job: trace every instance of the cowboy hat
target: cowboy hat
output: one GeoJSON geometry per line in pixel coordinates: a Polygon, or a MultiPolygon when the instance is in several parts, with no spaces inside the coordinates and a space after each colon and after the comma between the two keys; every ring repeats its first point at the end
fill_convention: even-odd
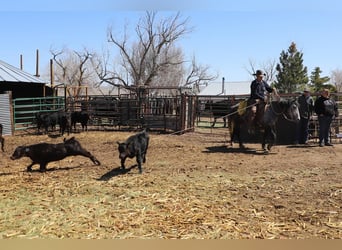
{"type": "Polygon", "coordinates": [[[258,76],[261,75],[266,76],[266,74],[261,70],[257,70],[255,74],[252,75],[258,76]]]}

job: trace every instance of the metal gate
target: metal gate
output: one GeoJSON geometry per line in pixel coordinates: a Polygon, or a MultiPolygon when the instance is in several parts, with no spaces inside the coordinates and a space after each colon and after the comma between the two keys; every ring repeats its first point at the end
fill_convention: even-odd
{"type": "Polygon", "coordinates": [[[35,120],[35,114],[38,112],[51,112],[59,110],[64,110],[69,114],[73,111],[83,110],[88,112],[91,117],[89,126],[109,126],[118,127],[118,129],[127,129],[146,127],[156,130],[161,130],[167,132],[175,132],[180,133],[193,130],[194,126],[196,108],[195,105],[195,96],[181,95],[170,97],[165,97],[161,96],[155,97],[148,96],[144,98],[139,98],[136,96],[127,96],[122,95],[118,96],[90,96],[75,98],[54,97],[36,98],[20,98],[13,100],[13,118],[15,130],[22,130],[36,127],[35,120]]]}
{"type": "Polygon", "coordinates": [[[13,100],[13,112],[14,130],[21,130],[35,127],[35,114],[38,112],[52,112],[58,110],[65,110],[65,97],[43,97],[41,98],[18,98],[13,100]]]}
{"type": "Polygon", "coordinates": [[[67,110],[72,111],[83,110],[88,112],[91,117],[90,125],[97,126],[114,126],[120,129],[129,128],[147,127],[154,130],[171,131],[175,132],[193,129],[195,117],[195,99],[193,96],[179,95],[170,97],[160,96],[145,96],[143,99],[135,95],[123,95],[109,96],[92,96],[73,98],[68,98],[66,102],[67,104],[67,110]]]}
{"type": "Polygon", "coordinates": [[[13,125],[11,113],[11,94],[0,94],[0,122],[3,126],[3,135],[12,135],[13,133],[13,125]]]}

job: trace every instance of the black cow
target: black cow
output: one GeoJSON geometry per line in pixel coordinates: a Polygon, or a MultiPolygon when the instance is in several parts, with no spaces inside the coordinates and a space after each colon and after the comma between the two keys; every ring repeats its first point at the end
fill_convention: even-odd
{"type": "Polygon", "coordinates": [[[11,158],[13,161],[22,157],[29,157],[33,162],[27,167],[27,171],[32,171],[32,166],[36,164],[40,164],[40,171],[42,172],[46,171],[46,167],[49,162],[58,161],[63,159],[69,156],[75,156],[79,155],[90,158],[94,164],[99,165],[101,164],[90,152],[86,151],[74,137],[70,138],[71,139],[66,140],[62,143],[57,144],[41,143],[28,146],[20,146],[16,148],[11,158]]]}
{"type": "Polygon", "coordinates": [[[149,143],[149,136],[145,129],[144,131],[141,132],[131,136],[124,142],[122,143],[118,142],[119,157],[121,160],[121,167],[123,171],[125,168],[125,161],[127,157],[132,158],[136,157],[136,160],[138,164],[139,172],[140,173],[142,173],[142,162],[145,163],[146,161],[146,155],[149,143]]]}
{"type": "Polygon", "coordinates": [[[3,126],[4,125],[0,124],[0,137],[1,149],[4,153],[4,144],[5,140],[3,136],[2,135],[3,130],[3,126]]]}
{"type": "Polygon", "coordinates": [[[87,132],[87,124],[89,120],[89,114],[85,111],[75,111],[71,113],[71,127],[75,128],[74,129],[75,132],[76,130],[76,124],[77,122],[81,123],[82,129],[82,131],[86,130],[87,132]]]}
{"type": "Polygon", "coordinates": [[[63,136],[63,135],[66,130],[68,135],[69,135],[71,126],[70,125],[69,118],[66,112],[60,111],[56,114],[58,114],[58,123],[60,130],[61,135],[63,136]]]}
{"type": "Polygon", "coordinates": [[[39,132],[41,127],[45,127],[45,133],[47,134],[50,126],[53,131],[54,131],[56,127],[57,123],[59,126],[59,130],[62,136],[66,130],[67,131],[69,135],[70,127],[68,116],[65,112],[61,111],[56,111],[58,112],[40,112],[35,114],[38,131],[39,134],[39,132]]]}
{"type": "Polygon", "coordinates": [[[205,110],[208,111],[212,112],[214,119],[213,123],[212,123],[211,127],[214,127],[217,119],[220,118],[222,118],[224,123],[224,127],[226,127],[227,123],[227,117],[230,112],[230,108],[231,102],[227,100],[221,100],[216,102],[210,101],[206,102],[205,105],[205,110]]]}
{"type": "Polygon", "coordinates": [[[45,129],[45,133],[48,133],[48,130],[50,126],[52,130],[54,130],[57,123],[57,120],[50,119],[49,114],[50,113],[44,112],[37,112],[39,113],[35,113],[35,117],[37,126],[38,133],[40,133],[40,129],[43,128],[45,129]]]}

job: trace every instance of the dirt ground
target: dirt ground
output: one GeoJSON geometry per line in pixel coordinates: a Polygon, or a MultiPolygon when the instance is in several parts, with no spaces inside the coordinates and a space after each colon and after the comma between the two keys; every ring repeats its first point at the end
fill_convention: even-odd
{"type": "Polygon", "coordinates": [[[42,142],[59,143],[64,137],[50,137],[46,135],[35,135],[23,132],[6,137],[5,153],[0,153],[0,238],[24,238],[125,239],[129,238],[152,239],[294,239],[342,239],[342,233],[342,144],[336,143],[334,147],[320,147],[314,142],[307,146],[275,146],[270,154],[264,155],[259,144],[245,144],[249,149],[243,151],[227,146],[227,131],[223,129],[204,129],[181,135],[174,135],[150,133],[151,141],[143,174],[139,174],[134,159],[127,160],[128,171],[124,173],[119,170],[119,162],[116,142],[125,139],[134,132],[92,131],[71,134],[67,137],[75,136],[83,146],[101,161],[102,166],[95,166],[89,159],[79,156],[67,158],[58,162],[49,163],[47,172],[39,173],[37,164],[32,172],[26,172],[26,167],[31,162],[27,157],[14,161],[9,158],[17,146],[42,142]]]}

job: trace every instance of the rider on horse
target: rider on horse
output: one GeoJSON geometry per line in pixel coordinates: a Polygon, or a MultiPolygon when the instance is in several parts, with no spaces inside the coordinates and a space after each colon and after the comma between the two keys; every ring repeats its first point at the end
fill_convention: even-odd
{"type": "Polygon", "coordinates": [[[276,89],[271,87],[267,82],[263,80],[263,76],[265,76],[265,75],[262,70],[257,70],[255,74],[256,78],[257,79],[253,80],[250,86],[251,90],[250,99],[250,103],[255,104],[256,110],[252,108],[254,115],[254,124],[256,128],[260,127],[266,103],[267,103],[267,99],[266,92],[271,93],[273,92],[276,93],[276,89]]]}

